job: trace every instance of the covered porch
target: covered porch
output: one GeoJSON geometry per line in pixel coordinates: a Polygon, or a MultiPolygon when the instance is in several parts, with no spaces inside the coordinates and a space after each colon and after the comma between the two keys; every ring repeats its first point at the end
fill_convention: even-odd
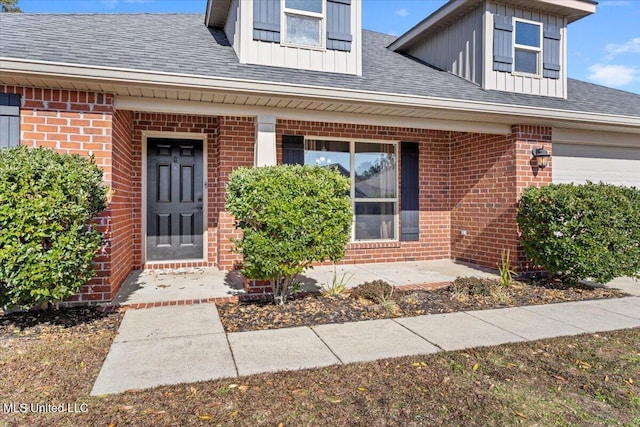
{"type": "MultiPolygon", "coordinates": [[[[196,267],[171,270],[154,270],[134,271],[126,279],[111,304],[138,308],[158,306],[195,304],[207,302],[220,302],[233,299],[247,295],[243,288],[242,277],[238,271],[225,271],[212,267],[196,267]]],[[[423,286],[427,288],[445,285],[458,277],[474,276],[479,277],[497,277],[497,271],[469,264],[448,260],[386,263],[350,264],[335,265],[335,273],[338,281],[344,276],[348,289],[368,281],[383,280],[394,286],[423,286]]],[[[298,277],[302,290],[311,292],[318,291],[332,284],[334,273],[334,265],[315,267],[298,277]]]]}

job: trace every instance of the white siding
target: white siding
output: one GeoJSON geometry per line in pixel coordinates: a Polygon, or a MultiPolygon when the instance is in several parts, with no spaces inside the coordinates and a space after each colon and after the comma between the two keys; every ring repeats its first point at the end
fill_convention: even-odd
{"type": "MultiPolygon", "coordinates": [[[[235,28],[241,32],[239,48],[235,48],[241,63],[245,63],[292,68],[298,69],[361,75],[362,70],[361,47],[361,0],[353,0],[351,4],[351,20],[352,36],[351,51],[347,52],[343,51],[305,48],[282,45],[284,44],[253,40],[253,8],[251,2],[240,1],[240,26],[235,28]]],[[[239,0],[234,0],[235,5],[239,0]]]]}
{"type": "MultiPolygon", "coordinates": [[[[561,28],[561,43],[560,51],[561,65],[560,78],[556,79],[518,75],[506,72],[494,71],[491,60],[485,61],[485,73],[484,88],[520,93],[566,98],[566,80],[567,72],[566,49],[566,39],[567,35],[565,18],[525,9],[516,8],[502,4],[488,3],[487,9],[491,18],[489,28],[493,29],[493,15],[497,14],[525,19],[543,23],[543,29],[545,25],[554,25],[561,28]]],[[[493,30],[487,32],[487,58],[493,58],[493,30]]]]}
{"type": "Polygon", "coordinates": [[[553,183],[583,183],[587,181],[597,182],[601,181],[616,185],[634,186],[640,188],[640,148],[622,147],[609,147],[579,144],[553,143],[552,167],[553,183]]]}
{"type": "Polygon", "coordinates": [[[407,50],[408,54],[427,63],[478,84],[482,83],[482,52],[483,8],[479,7],[460,18],[458,21],[416,45],[407,50]]]}

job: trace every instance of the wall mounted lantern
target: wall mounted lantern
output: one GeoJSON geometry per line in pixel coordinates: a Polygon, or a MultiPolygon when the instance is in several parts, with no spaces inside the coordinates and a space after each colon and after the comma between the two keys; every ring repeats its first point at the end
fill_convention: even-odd
{"type": "Polygon", "coordinates": [[[544,169],[547,166],[550,155],[544,148],[544,146],[540,148],[535,148],[532,150],[532,154],[535,158],[537,163],[537,165],[540,169],[544,169]]]}

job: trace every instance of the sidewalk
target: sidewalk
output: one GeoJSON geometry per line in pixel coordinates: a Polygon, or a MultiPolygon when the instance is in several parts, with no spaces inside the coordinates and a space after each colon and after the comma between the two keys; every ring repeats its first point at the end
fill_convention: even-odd
{"type": "Polygon", "coordinates": [[[454,350],[555,337],[640,327],[640,296],[617,299],[586,301],[401,318],[225,334],[215,304],[171,306],[127,311],[91,393],[95,395],[118,393],[128,390],[286,370],[295,370],[454,350]]]}

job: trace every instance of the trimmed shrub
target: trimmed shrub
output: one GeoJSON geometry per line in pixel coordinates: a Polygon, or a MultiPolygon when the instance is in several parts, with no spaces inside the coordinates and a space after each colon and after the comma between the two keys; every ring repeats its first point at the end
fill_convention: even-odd
{"type": "Polygon", "coordinates": [[[349,196],[350,181],[334,170],[315,166],[283,165],[257,168],[238,168],[231,175],[227,190],[226,210],[236,217],[236,228],[242,229],[243,235],[241,239],[233,241],[237,249],[244,257],[243,276],[253,279],[271,280],[275,303],[284,303],[292,287],[295,277],[316,262],[328,259],[335,262],[345,255],[345,246],[349,239],[352,219],[352,211],[349,196]]]}
{"type": "Polygon", "coordinates": [[[526,190],[521,199],[517,219],[522,234],[521,242],[528,258],[551,273],[565,275],[575,280],[590,278],[603,284],[619,276],[640,276],[640,190],[633,188],[619,187],[602,183],[589,183],[582,185],[560,184],[538,188],[532,187],[526,190]]]}
{"type": "Polygon", "coordinates": [[[101,235],[89,222],[106,207],[106,188],[102,184],[102,172],[92,160],[75,155],[62,155],[45,148],[30,149],[20,146],[13,149],[0,149],[0,306],[28,306],[59,301],[78,292],[81,286],[95,275],[92,261],[101,245],[101,235]]]}

